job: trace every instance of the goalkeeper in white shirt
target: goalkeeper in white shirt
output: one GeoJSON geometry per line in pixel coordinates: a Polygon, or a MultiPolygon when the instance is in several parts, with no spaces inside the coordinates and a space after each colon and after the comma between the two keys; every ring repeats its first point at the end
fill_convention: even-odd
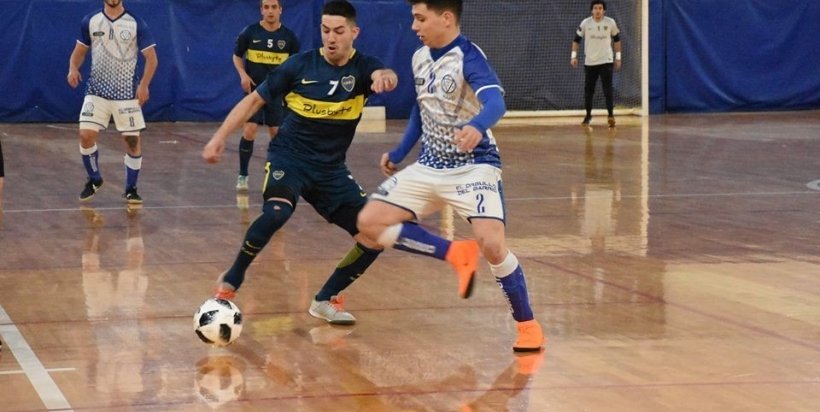
{"type": "Polygon", "coordinates": [[[588,126],[591,121],[592,100],[598,78],[601,78],[608,116],[608,127],[615,127],[615,119],[613,113],[613,70],[619,70],[621,65],[621,50],[620,31],[614,19],[605,16],[606,8],[605,0],[593,0],[590,7],[592,15],[582,21],[577,30],[572,45],[571,64],[574,69],[579,65],[577,56],[580,42],[584,39],[585,94],[584,92],[586,114],[581,125],[588,126]]]}

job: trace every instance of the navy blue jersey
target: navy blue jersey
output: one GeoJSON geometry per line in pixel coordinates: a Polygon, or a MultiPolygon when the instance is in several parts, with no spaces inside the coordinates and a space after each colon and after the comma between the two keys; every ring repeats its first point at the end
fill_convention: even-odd
{"type": "Polygon", "coordinates": [[[287,113],[275,139],[271,140],[269,151],[284,151],[303,160],[320,164],[342,164],[353,138],[363,110],[366,98],[371,92],[372,81],[371,76],[374,71],[385,68],[383,63],[375,57],[364,55],[354,50],[351,58],[345,66],[334,66],[327,62],[322,54],[322,48],[292,56],[276,70],[270,73],[265,81],[256,90],[268,104],[276,103],[276,96],[284,95],[287,113]]]}
{"type": "Polygon", "coordinates": [[[244,28],[237,37],[234,52],[235,56],[246,59],[244,65],[247,73],[257,85],[263,81],[269,72],[276,68],[291,56],[299,52],[300,45],[294,32],[282,25],[276,31],[268,31],[258,22],[244,28]]]}

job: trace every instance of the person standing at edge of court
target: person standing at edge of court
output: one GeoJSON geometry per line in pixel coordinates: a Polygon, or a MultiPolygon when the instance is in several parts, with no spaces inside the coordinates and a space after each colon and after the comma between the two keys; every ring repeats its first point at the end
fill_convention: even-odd
{"type": "Polygon", "coordinates": [[[79,119],[79,137],[82,160],[88,176],[87,182],[79,197],[80,201],[86,201],[93,197],[103,184],[98,162],[99,151],[96,144],[100,131],[105,130],[113,117],[117,129],[122,135],[126,145],[124,161],[126,170],[125,188],[123,196],[128,204],[140,204],[144,201],[137,192],[137,182],[142,163],[140,132],[146,127],[141,107],[149,100],[149,87],[158,64],[154,41],[146,22],[124,9],[123,0],[104,0],[104,9],[85,16],[82,21],[80,35],[70,56],[67,83],[75,89],[82,80],[80,69],[90,48],[92,55],[91,70],[87,85],[87,89],[79,119]],[[146,60],[141,80],[136,74],[137,59],[140,52],[146,60]]]}
{"type": "MultiPolygon", "coordinates": [[[[296,34],[281,23],[282,8],[281,0],[260,0],[260,12],[262,19],[244,28],[237,37],[232,62],[240,78],[241,88],[247,95],[264,81],[267,74],[280,65],[291,56],[299,52],[300,45],[296,34]]],[[[237,191],[248,191],[248,167],[253,151],[258,125],[267,125],[270,138],[273,139],[276,135],[284,113],[281,95],[274,103],[265,105],[244,125],[242,137],[239,142],[239,171],[236,184],[237,191]]]]}
{"type": "Polygon", "coordinates": [[[593,0],[590,6],[592,15],[583,20],[577,30],[576,35],[572,43],[571,60],[572,67],[576,68],[578,64],[577,55],[581,39],[584,39],[584,51],[585,59],[584,64],[585,76],[584,102],[586,114],[582,122],[583,126],[588,126],[591,121],[592,102],[597,81],[600,76],[605,98],[609,127],[614,127],[616,123],[614,118],[613,69],[617,71],[621,66],[621,50],[620,31],[614,19],[605,16],[606,8],[605,0],[593,0]],[[613,62],[613,47],[615,52],[613,62]]]}

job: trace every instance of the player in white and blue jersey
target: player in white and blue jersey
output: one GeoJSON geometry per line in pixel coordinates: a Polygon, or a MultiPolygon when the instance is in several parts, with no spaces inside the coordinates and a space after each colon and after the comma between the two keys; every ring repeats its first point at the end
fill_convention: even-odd
{"type": "Polygon", "coordinates": [[[424,45],[413,54],[412,62],[417,99],[401,143],[392,151],[382,155],[381,168],[388,177],[358,216],[358,226],[361,233],[378,240],[381,245],[449,261],[459,276],[459,292],[463,299],[470,296],[480,248],[508,301],[513,317],[517,322],[518,336],[513,346],[514,351],[539,351],[544,343],[544,336],[530,306],[524,274],[514,254],[507,249],[504,230],[505,214],[501,175],[501,162],[496,142],[490,129],[506,112],[500,81],[481,50],[460,33],[459,21],[463,0],[410,0],[414,19],[412,27],[424,45]],[[476,240],[449,241],[425,230],[414,221],[439,209],[446,204],[471,224],[476,240]],[[417,162],[396,173],[396,165],[402,161],[419,139],[422,145],[417,162]]]}
{"type": "Polygon", "coordinates": [[[339,264],[312,301],[309,314],[333,324],[354,324],[356,318],[343,309],[341,291],[354,282],[375,260],[382,249],[376,241],[359,233],[356,224],[357,215],[367,202],[367,194],[354,179],[345,163],[346,153],[351,143],[362,114],[367,95],[394,90],[398,81],[394,71],[385,67],[379,59],[361,53],[352,46],[360,30],[356,22],[356,9],[347,0],[331,0],[323,6],[321,26],[323,47],[290,57],[267,76],[266,80],[236,105],[205,147],[201,156],[209,163],[219,162],[229,136],[263,106],[285,98],[287,113],[275,139],[270,141],[267,158],[262,213],[248,228],[240,250],[231,267],[219,277],[216,297],[231,300],[244,281],[246,271],[252,262],[274,235],[289,219],[301,198],[312,206],[324,218],[349,233],[357,243],[339,264]]]}
{"type": "Polygon", "coordinates": [[[149,86],[157,67],[157,59],[153,37],[145,22],[125,9],[121,0],[104,0],[104,9],[88,15],[82,21],[80,34],[70,58],[67,80],[71,88],[76,88],[82,80],[80,69],[90,48],[92,56],[91,67],[86,94],[79,118],[79,129],[80,149],[88,180],[79,198],[82,202],[94,196],[103,183],[98,163],[99,152],[96,143],[100,131],[106,129],[112,117],[126,144],[126,153],[124,160],[126,171],[125,188],[123,196],[129,204],[141,204],[142,199],[137,192],[137,181],[142,162],[140,131],[146,127],[141,107],[149,100],[149,86]],[[139,55],[143,55],[145,62],[141,78],[135,74],[139,55]]]}

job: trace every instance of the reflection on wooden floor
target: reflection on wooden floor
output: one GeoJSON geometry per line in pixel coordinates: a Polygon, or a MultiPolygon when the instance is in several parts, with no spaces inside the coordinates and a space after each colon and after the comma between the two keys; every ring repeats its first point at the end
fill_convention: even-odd
{"type": "MultiPolygon", "coordinates": [[[[237,154],[232,150],[220,165],[204,165],[198,154],[216,124],[152,124],[146,132],[140,194],[147,200],[141,209],[127,209],[121,198],[122,146],[110,130],[100,141],[105,188],[82,207],[76,200],[85,180],[77,149],[75,124],[0,124],[7,175],[0,226],[0,324],[0,409],[5,411],[64,410],[200,411],[205,410],[326,411],[500,411],[817,410],[820,392],[820,112],[745,115],[668,116],[619,121],[618,129],[532,122],[495,128],[505,163],[509,242],[525,268],[534,309],[550,340],[545,354],[518,358],[510,351],[515,327],[486,265],[482,266],[474,295],[469,301],[456,298],[456,279],[441,262],[388,250],[347,292],[347,306],[360,320],[354,327],[331,327],[307,315],[310,299],[351,244],[345,233],[327,224],[305,203],[254,264],[237,300],[248,322],[239,340],[225,350],[203,346],[191,329],[191,314],[210,293],[214,278],[231,263],[246,227],[259,210],[263,144],[257,142],[249,196],[238,196],[233,189],[237,154]]],[[[391,121],[384,132],[360,133],[349,154],[350,167],[361,184],[371,191],[380,181],[377,158],[400,137],[404,121],[391,121]]],[[[445,212],[423,223],[455,238],[469,236],[468,227],[445,212]]]]}

